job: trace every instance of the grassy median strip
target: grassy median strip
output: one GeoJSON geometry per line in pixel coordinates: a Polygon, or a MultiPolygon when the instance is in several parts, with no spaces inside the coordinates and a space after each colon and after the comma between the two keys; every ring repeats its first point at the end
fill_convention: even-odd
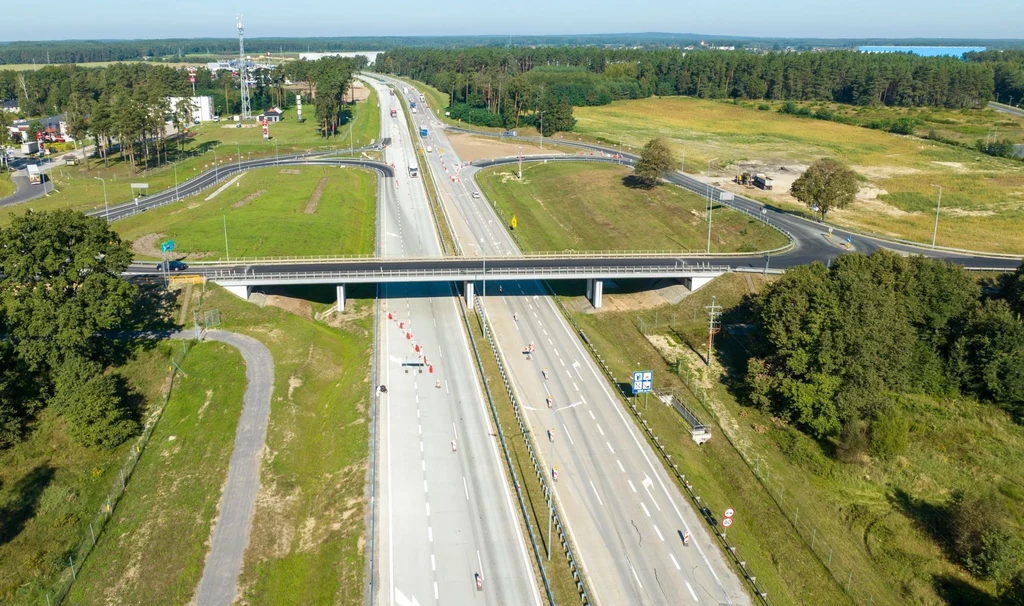
{"type": "MultiPolygon", "coordinates": [[[[628,167],[609,164],[554,162],[542,164],[524,164],[522,181],[516,177],[518,168],[514,165],[485,169],[475,177],[507,227],[516,216],[518,225],[514,232],[524,250],[530,252],[574,250],[682,250],[703,252],[706,248],[708,232],[705,216],[706,199],[674,185],[664,184],[650,190],[627,186],[632,171],[628,167]]],[[[758,220],[716,203],[712,219],[711,252],[751,252],[785,246],[787,237],[758,220]]]]}
{"type": "Polygon", "coordinates": [[[135,241],[134,251],[139,257],[160,259],[160,243],[167,240],[176,240],[175,254],[187,261],[250,257],[370,254],[374,251],[377,184],[377,174],[369,170],[347,167],[294,166],[265,168],[250,171],[211,200],[205,200],[216,190],[203,192],[176,204],[167,205],[114,222],[113,226],[123,237],[135,241]]]}
{"type": "MultiPolygon", "coordinates": [[[[800,537],[729,441],[716,429],[710,442],[698,447],[689,437],[690,428],[675,410],[650,397],[646,409],[641,399],[640,410],[655,434],[707,505],[718,517],[729,506],[736,510],[736,523],[728,529],[728,537],[773,604],[841,604],[851,602],[800,537]]],[[[570,315],[584,332],[619,382],[626,381],[637,368],[653,369],[656,389],[671,389],[682,395],[685,391],[682,383],[658,352],[634,325],[635,315],[629,312],[604,312],[597,314],[575,313],[570,315]]],[[[723,286],[736,292],[745,285],[743,276],[730,275],[720,279],[739,282],[723,286]]],[[[709,299],[715,285],[705,287],[709,299]]],[[[704,422],[712,421],[704,412],[704,422]]]]}
{"type": "MultiPolygon", "coordinates": [[[[470,336],[479,352],[483,368],[483,377],[490,387],[509,451],[531,520],[523,523],[532,523],[541,553],[546,556],[548,549],[546,527],[548,516],[548,507],[541,483],[536,474],[526,444],[526,439],[519,430],[512,404],[504,387],[498,366],[484,333],[478,313],[474,312],[470,318],[471,331],[470,336]]],[[[545,559],[545,569],[556,603],[568,605],[579,603],[580,598],[569,565],[555,536],[555,544],[551,546],[551,559],[545,559]]],[[[536,562],[531,550],[531,561],[536,571],[536,562]]],[[[524,541],[530,542],[524,527],[524,541]]],[[[542,592],[544,586],[538,583],[542,592]]]]}
{"type": "Polygon", "coordinates": [[[245,387],[245,366],[240,354],[232,347],[218,343],[202,343],[194,346],[182,363],[169,400],[132,477],[129,487],[66,599],[69,604],[182,604],[191,601],[202,573],[233,445],[245,387]]]}

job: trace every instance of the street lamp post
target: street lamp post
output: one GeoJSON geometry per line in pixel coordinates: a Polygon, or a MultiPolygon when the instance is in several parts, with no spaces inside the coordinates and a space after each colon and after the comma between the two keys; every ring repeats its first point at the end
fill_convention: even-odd
{"type": "Polygon", "coordinates": [[[237,162],[238,170],[240,173],[241,171],[241,158],[240,145],[237,141],[236,144],[236,150],[238,154],[237,162]]]}
{"type": "Polygon", "coordinates": [[[539,111],[540,117],[540,150],[543,151],[543,111],[539,111]]]}
{"type": "Polygon", "coordinates": [[[522,178],[522,161],[523,159],[522,146],[519,146],[518,151],[519,151],[519,155],[518,159],[519,169],[518,174],[520,181],[522,178]]]}
{"type": "Polygon", "coordinates": [[[219,181],[219,167],[217,155],[215,146],[212,150],[214,154],[215,158],[215,182],[219,181]]]}
{"type": "Polygon", "coordinates": [[[279,162],[278,142],[277,141],[275,137],[274,141],[275,149],[275,164],[278,164],[279,162]]]}
{"type": "Polygon", "coordinates": [[[708,171],[707,175],[708,181],[708,211],[707,216],[708,222],[707,253],[710,253],[711,235],[712,220],[713,200],[710,179],[710,172],[711,164],[719,158],[711,158],[708,163],[708,171]]]}
{"type": "Polygon", "coordinates": [[[105,220],[109,221],[109,210],[106,191],[105,188],[105,179],[100,177],[94,177],[94,179],[100,180],[102,184],[103,188],[104,201],[105,213],[105,220]]]}
{"type": "Polygon", "coordinates": [[[937,187],[939,191],[938,196],[937,206],[935,219],[934,223],[932,244],[930,248],[935,249],[936,245],[937,231],[939,219],[939,214],[941,206],[942,186],[932,184],[932,187],[937,187]]]}
{"type": "Polygon", "coordinates": [[[174,168],[174,177],[175,181],[174,196],[174,200],[177,201],[179,200],[179,193],[177,173],[177,162],[173,161],[168,161],[174,168]]]}

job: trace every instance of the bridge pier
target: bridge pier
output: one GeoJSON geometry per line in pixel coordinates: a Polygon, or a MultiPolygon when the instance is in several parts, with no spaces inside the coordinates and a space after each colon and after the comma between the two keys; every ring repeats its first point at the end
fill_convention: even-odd
{"type": "Polygon", "coordinates": [[[228,291],[244,300],[248,300],[250,293],[251,295],[252,287],[244,284],[239,284],[235,285],[222,286],[228,291]]]}
{"type": "Polygon", "coordinates": [[[711,282],[715,278],[721,274],[710,274],[706,276],[701,276],[683,277],[683,285],[692,292],[711,282]]]}
{"type": "Polygon", "coordinates": [[[601,308],[602,304],[603,286],[603,281],[599,279],[588,279],[587,282],[586,295],[595,309],[601,308]]]}
{"type": "Polygon", "coordinates": [[[344,311],[346,301],[345,298],[345,285],[341,284],[336,286],[337,302],[337,311],[342,314],[344,311]]]}
{"type": "Polygon", "coordinates": [[[474,281],[466,281],[464,284],[466,303],[467,307],[471,310],[474,309],[474,281]]]}

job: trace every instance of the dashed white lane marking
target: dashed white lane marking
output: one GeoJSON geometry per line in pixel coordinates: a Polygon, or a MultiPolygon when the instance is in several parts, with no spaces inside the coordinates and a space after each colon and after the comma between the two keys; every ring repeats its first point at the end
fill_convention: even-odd
{"type": "MultiPolygon", "coordinates": [[[[600,434],[603,436],[605,435],[599,423],[596,423],[596,426],[600,434]]],[[[621,464],[620,462],[620,466],[621,468],[621,464]]]]}
{"type": "Polygon", "coordinates": [[[565,362],[559,356],[559,361],[562,366],[565,367],[565,362]]]}
{"type": "Polygon", "coordinates": [[[573,385],[576,390],[579,391],[579,389],[578,385],[574,382],[573,381],[573,385]]]}
{"type": "Polygon", "coordinates": [[[616,462],[618,465],[620,469],[620,471],[625,472],[624,468],[620,461],[617,458],[616,462]]]}
{"type": "Polygon", "coordinates": [[[652,524],[656,533],[661,541],[664,542],[664,538],[657,525],[652,524]]]}
{"type": "Polygon", "coordinates": [[[564,423],[562,425],[566,435],[570,442],[573,446],[575,445],[567,428],[564,423]]]}
{"type": "Polygon", "coordinates": [[[679,564],[673,554],[669,553],[670,558],[677,569],[677,570],[681,570],[681,568],[679,564]]]}
{"type": "Polygon", "coordinates": [[[421,424],[418,424],[418,431],[421,436],[423,434],[421,424]]]}
{"type": "Polygon", "coordinates": [[[422,471],[425,471],[425,460],[422,460],[421,463],[422,471]]]}
{"type": "Polygon", "coordinates": [[[546,329],[542,329],[544,334],[546,335],[544,336],[548,336],[548,331],[547,333],[546,329]]]}
{"type": "Polygon", "coordinates": [[[428,491],[428,489],[427,480],[424,480],[424,492],[427,493],[428,491]]]}
{"type": "Polygon", "coordinates": [[[610,443],[611,442],[606,442],[606,444],[613,455],[615,452],[610,443]]]}
{"type": "Polygon", "coordinates": [[[590,484],[598,500],[600,505],[603,506],[603,501],[602,501],[598,492],[595,485],[594,485],[592,481],[589,481],[590,484]]]}
{"type": "Polygon", "coordinates": [[[640,503],[640,504],[645,514],[649,517],[651,515],[643,502],[640,503]]]}
{"type": "Polygon", "coordinates": [[[422,441],[420,443],[420,447],[421,453],[424,452],[424,445],[422,441]]]}
{"type": "Polygon", "coordinates": [[[417,403],[419,402],[418,393],[414,395],[415,401],[417,403]]]}
{"type": "Polygon", "coordinates": [[[432,571],[436,571],[436,563],[434,554],[431,554],[431,565],[432,571]]]}
{"type": "Polygon", "coordinates": [[[596,418],[593,412],[588,410],[588,412],[593,420],[596,420],[596,418]]]}
{"type": "Polygon", "coordinates": [[[695,592],[689,582],[687,580],[686,585],[692,597],[695,602],[699,602],[698,598],[695,592]]]}
{"type": "Polygon", "coordinates": [[[426,510],[426,514],[429,518],[430,514],[430,506],[428,501],[427,503],[425,503],[426,510]]]}
{"type": "Polygon", "coordinates": [[[432,527],[428,526],[428,538],[429,542],[433,542],[432,527]]]}
{"type": "Polygon", "coordinates": [[[466,498],[468,500],[469,500],[468,485],[465,477],[463,477],[464,487],[466,498]]]}
{"type": "Polygon", "coordinates": [[[458,439],[457,427],[456,426],[454,422],[453,423],[453,430],[454,438],[457,439],[458,439]]]}
{"type": "Polygon", "coordinates": [[[553,343],[551,339],[549,337],[548,339],[549,345],[552,345],[553,347],[553,343]]]}
{"type": "Polygon", "coordinates": [[[446,379],[444,382],[445,383],[445,387],[446,393],[450,393],[449,385],[446,379]]]}
{"type": "Polygon", "coordinates": [[[637,491],[635,487],[630,480],[627,480],[627,482],[634,493],[638,492],[637,491]]]}
{"type": "Polygon", "coordinates": [[[642,589],[643,587],[641,582],[635,570],[631,564],[631,570],[634,577],[637,583],[640,587],[642,589]]]}
{"type": "Polygon", "coordinates": [[[439,600],[438,587],[437,581],[434,581],[433,585],[434,587],[434,594],[435,600],[439,600]]]}

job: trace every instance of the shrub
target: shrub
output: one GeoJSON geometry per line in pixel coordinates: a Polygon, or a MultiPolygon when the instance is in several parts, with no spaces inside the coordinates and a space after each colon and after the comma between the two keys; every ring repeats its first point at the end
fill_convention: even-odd
{"type": "Polygon", "coordinates": [[[1009,582],[1024,564],[1024,543],[1016,533],[1012,522],[999,494],[990,490],[967,493],[959,489],[953,493],[949,506],[950,536],[952,550],[957,559],[966,569],[979,578],[1002,584],[1009,582]]]}
{"type": "Polygon", "coordinates": [[[907,447],[909,432],[909,425],[900,413],[893,407],[872,422],[870,428],[870,448],[872,455],[882,459],[891,459],[904,453],[907,447]]]}
{"type": "Polygon", "coordinates": [[[772,108],[769,104],[761,103],[763,104],[759,104],[757,109],[761,111],[768,111],[772,108]]]}

